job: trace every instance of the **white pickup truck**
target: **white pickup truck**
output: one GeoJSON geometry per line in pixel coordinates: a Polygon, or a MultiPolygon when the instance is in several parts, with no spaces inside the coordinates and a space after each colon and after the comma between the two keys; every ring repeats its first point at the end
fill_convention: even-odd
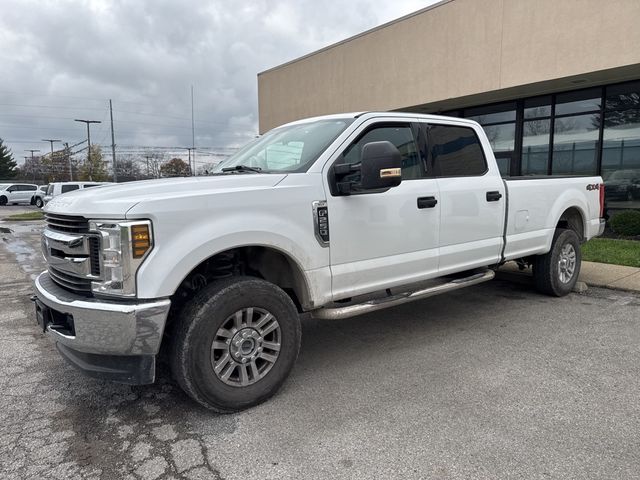
{"type": "Polygon", "coordinates": [[[307,311],[316,318],[338,320],[491,280],[497,267],[510,259],[532,267],[536,286],[543,293],[561,297],[571,291],[580,271],[580,243],[602,233],[604,191],[601,177],[553,177],[501,178],[486,135],[477,123],[462,119],[402,113],[364,113],[326,116],[294,122],[269,131],[223,163],[212,176],[146,181],[75,192],[50,200],[41,244],[49,268],[35,280],[36,320],[67,360],[90,375],[130,384],[154,382],[156,355],[166,346],[174,376],[183,389],[201,405],[220,412],[236,411],[262,402],[276,392],[294,366],[301,340],[300,314],[307,311]]]}

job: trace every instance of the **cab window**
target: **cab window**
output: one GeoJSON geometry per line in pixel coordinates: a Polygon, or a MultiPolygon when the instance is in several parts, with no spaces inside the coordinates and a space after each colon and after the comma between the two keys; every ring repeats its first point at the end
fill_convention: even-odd
{"type": "Polygon", "coordinates": [[[473,128],[448,125],[430,125],[428,137],[429,151],[435,177],[480,176],[487,172],[487,164],[481,144],[473,128]]]}
{"type": "Polygon", "coordinates": [[[343,152],[343,159],[341,163],[347,163],[351,164],[359,162],[364,145],[371,142],[384,141],[388,141],[394,145],[400,152],[402,156],[402,179],[407,180],[416,179],[425,177],[424,165],[420,156],[411,126],[407,124],[387,125],[375,127],[367,131],[362,135],[343,152]]]}
{"type": "Polygon", "coordinates": [[[71,191],[79,189],[79,185],[63,185],[61,188],[61,193],[65,193],[71,191]]]}

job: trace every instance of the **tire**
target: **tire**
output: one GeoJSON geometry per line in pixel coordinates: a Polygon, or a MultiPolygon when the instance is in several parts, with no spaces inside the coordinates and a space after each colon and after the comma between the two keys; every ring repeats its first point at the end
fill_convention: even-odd
{"type": "Polygon", "coordinates": [[[566,295],[572,291],[579,277],[581,262],[581,252],[579,239],[575,231],[566,229],[556,229],[550,251],[546,254],[536,256],[533,263],[533,276],[536,289],[542,293],[553,296],[561,297],[566,295]]]}
{"type": "Polygon", "coordinates": [[[35,205],[39,208],[43,208],[44,204],[43,200],[39,197],[36,197],[35,201],[35,205]]]}
{"type": "Polygon", "coordinates": [[[8,200],[6,196],[0,196],[0,206],[6,206],[8,202],[8,200]]]}
{"type": "Polygon", "coordinates": [[[268,282],[253,277],[235,277],[211,284],[196,295],[183,309],[171,339],[170,360],[173,376],[184,391],[202,406],[220,413],[228,413],[245,409],[263,402],[276,393],[288,376],[297,358],[301,342],[301,328],[298,313],[292,300],[282,289],[268,282]],[[239,320],[236,312],[242,312],[239,320]],[[279,343],[279,351],[273,349],[279,343]],[[242,359],[248,361],[243,367],[242,359]]]}

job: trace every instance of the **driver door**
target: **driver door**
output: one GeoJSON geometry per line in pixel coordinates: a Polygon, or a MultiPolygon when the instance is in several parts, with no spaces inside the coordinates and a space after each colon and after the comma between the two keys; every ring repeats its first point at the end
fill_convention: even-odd
{"type": "Polygon", "coordinates": [[[7,189],[7,193],[8,203],[11,203],[20,202],[21,200],[20,196],[22,192],[20,190],[20,186],[14,184],[7,189]]]}
{"type": "Polygon", "coordinates": [[[387,119],[383,122],[373,120],[365,124],[356,131],[352,140],[333,164],[359,162],[361,149],[366,143],[378,141],[390,141],[402,154],[402,183],[385,191],[362,192],[345,196],[328,194],[327,202],[329,214],[330,253],[333,299],[337,300],[422,280],[437,275],[440,211],[437,181],[426,176],[426,159],[423,135],[414,123],[400,121],[394,122],[387,119]]]}

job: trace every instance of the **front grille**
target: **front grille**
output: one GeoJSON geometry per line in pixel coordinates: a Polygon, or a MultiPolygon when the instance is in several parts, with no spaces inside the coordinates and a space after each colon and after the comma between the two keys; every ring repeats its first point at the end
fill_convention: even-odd
{"type": "MultiPolygon", "coordinates": [[[[60,232],[71,235],[84,235],[87,239],[89,248],[90,272],[91,276],[96,277],[100,277],[100,240],[98,236],[89,234],[89,223],[87,219],[80,216],[62,215],[50,213],[46,213],[45,218],[47,229],[60,232]]],[[[49,265],[49,272],[52,280],[57,284],[66,290],[85,295],[91,295],[91,284],[92,280],[83,276],[79,276],[71,274],[49,265]]],[[[59,252],[58,256],[65,256],[64,253],[59,252]]]]}
{"type": "Polygon", "coordinates": [[[47,213],[45,215],[45,220],[49,229],[67,233],[87,233],[89,230],[89,224],[86,218],[79,216],[72,216],[47,213]]]}
{"type": "Polygon", "coordinates": [[[91,280],[74,276],[49,266],[48,271],[53,281],[63,288],[76,293],[91,293],[91,280]]]}

